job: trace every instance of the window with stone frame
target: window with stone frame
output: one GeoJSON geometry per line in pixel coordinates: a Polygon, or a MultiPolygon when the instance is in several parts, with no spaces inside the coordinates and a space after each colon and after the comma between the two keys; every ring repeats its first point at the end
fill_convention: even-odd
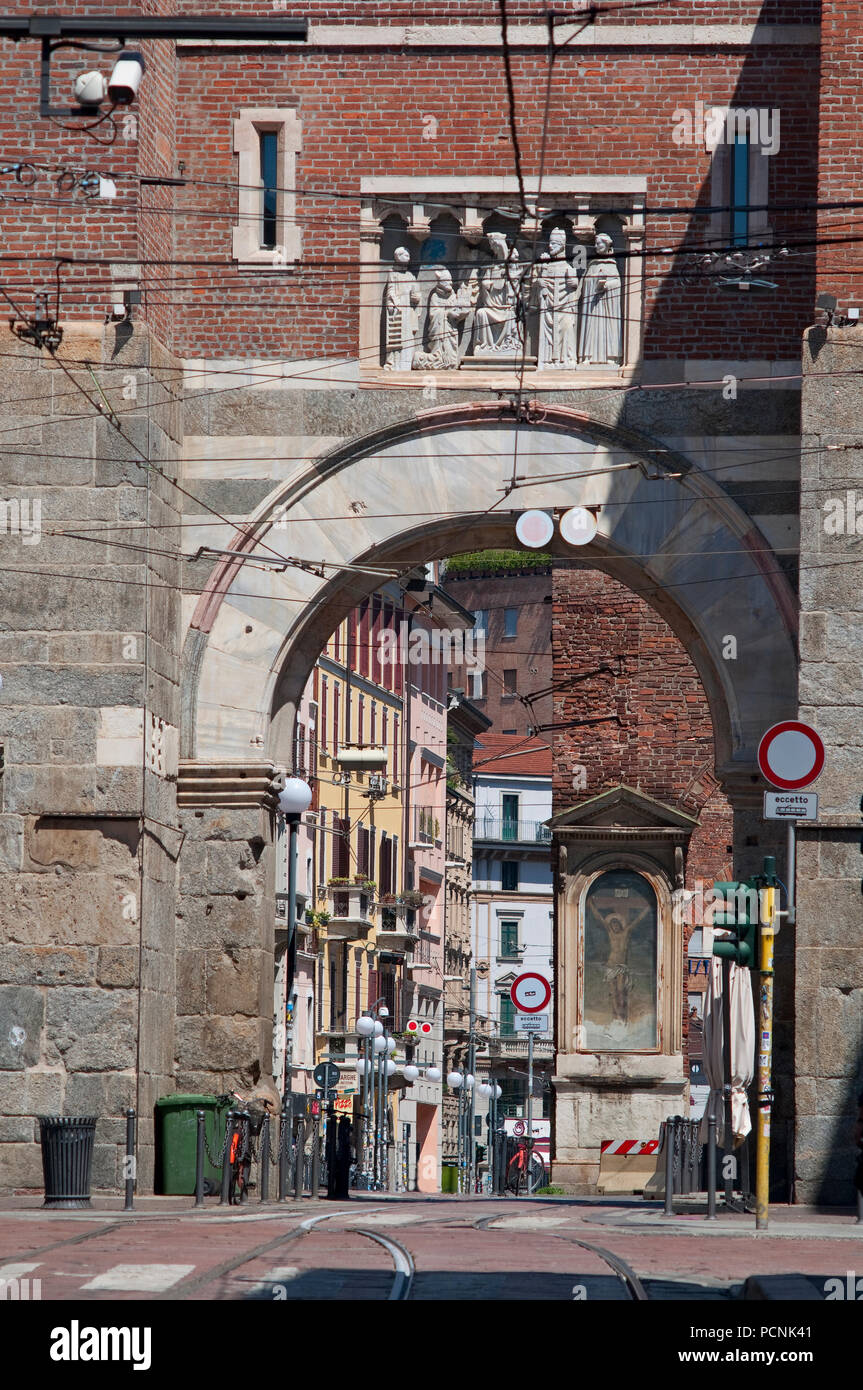
{"type": "Polygon", "coordinates": [[[296,158],[301,148],[302,127],[295,108],[267,108],[246,109],[233,121],[233,147],[238,159],[238,211],[232,235],[232,254],[239,267],[270,268],[274,270],[292,270],[301,256],[301,234],[296,219],[296,158]]]}

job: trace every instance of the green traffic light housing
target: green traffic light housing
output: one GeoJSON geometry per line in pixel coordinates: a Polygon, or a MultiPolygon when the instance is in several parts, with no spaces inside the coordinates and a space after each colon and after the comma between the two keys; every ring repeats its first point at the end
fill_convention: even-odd
{"type": "Polygon", "coordinates": [[[713,955],[734,961],[737,965],[749,967],[755,961],[759,918],[759,880],[755,877],[742,881],[715,881],[713,889],[714,898],[713,927],[719,930],[726,929],[729,934],[724,938],[714,940],[713,955]]]}

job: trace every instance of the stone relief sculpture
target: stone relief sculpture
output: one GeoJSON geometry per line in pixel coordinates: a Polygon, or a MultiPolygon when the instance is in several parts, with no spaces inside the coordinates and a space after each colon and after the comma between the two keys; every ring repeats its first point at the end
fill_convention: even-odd
{"type": "Polygon", "coordinates": [[[539,332],[537,362],[539,368],[575,367],[577,360],[577,314],[582,280],[576,268],[566,261],[566,232],[561,228],[554,228],[550,234],[548,254],[542,260],[536,284],[536,292],[539,310],[539,332]]]}
{"type": "Polygon", "coordinates": [[[521,349],[523,342],[522,316],[520,303],[522,282],[527,268],[519,265],[518,250],[514,247],[510,250],[504,234],[491,232],[487,238],[497,263],[482,271],[479,277],[478,300],[474,323],[474,355],[514,356],[521,349]]]}
{"type": "Polygon", "coordinates": [[[587,363],[618,363],[621,359],[621,285],[619,272],[613,256],[613,243],[610,236],[600,232],[595,239],[595,255],[586,272],[582,289],[583,300],[579,339],[579,359],[587,363]]]}
{"type": "Polygon", "coordinates": [[[391,371],[453,370],[473,364],[479,368],[523,361],[528,368],[557,371],[592,365],[613,366],[622,363],[621,278],[614,256],[612,238],[604,232],[596,234],[594,257],[584,270],[584,245],[579,245],[573,263],[567,259],[567,231],[557,226],[549,232],[548,247],[531,263],[520,260],[518,249],[504,233],[489,232],[484,236],[494,261],[483,265],[459,262],[468,276],[456,285],[451,270],[439,265],[433,270],[434,282],[429,294],[409,268],[411,253],[402,245],[395,250],[384,290],[384,368],[391,371]]]}
{"type": "Polygon", "coordinates": [[[450,271],[442,266],[434,271],[436,283],[429,294],[427,310],[427,336],[429,352],[415,352],[412,368],[422,370],[437,370],[458,368],[459,364],[459,352],[461,325],[476,300],[477,283],[474,271],[468,281],[455,290],[450,271]]]}
{"type": "Polygon", "coordinates": [[[410,253],[405,247],[398,247],[394,253],[394,263],[389,273],[385,289],[384,304],[386,315],[386,356],[384,367],[390,370],[411,370],[416,349],[418,345],[419,309],[421,298],[415,277],[407,268],[410,262],[410,253]]]}

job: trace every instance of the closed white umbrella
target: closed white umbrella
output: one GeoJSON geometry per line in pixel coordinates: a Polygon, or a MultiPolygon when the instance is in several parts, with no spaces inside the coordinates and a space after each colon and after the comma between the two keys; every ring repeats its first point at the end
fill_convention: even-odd
{"type": "MultiPolygon", "coordinates": [[[[739,1145],[749,1133],[752,1127],[746,1090],[754,1076],[755,1054],[755,1022],[750,971],[731,962],[730,967],[730,1006],[732,1110],[732,1128],[733,1146],[739,1145]]],[[[711,1092],[702,1119],[700,1134],[703,1142],[708,1140],[708,1118],[715,1114],[717,1121],[717,1143],[727,1150],[724,1132],[724,1081],[722,984],[723,980],[722,960],[712,956],[704,1007],[704,1066],[711,1092]]]]}

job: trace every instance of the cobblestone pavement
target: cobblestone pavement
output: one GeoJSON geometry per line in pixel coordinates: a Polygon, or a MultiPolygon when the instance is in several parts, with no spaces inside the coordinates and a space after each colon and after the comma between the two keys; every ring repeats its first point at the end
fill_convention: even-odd
{"type": "Polygon", "coordinates": [[[214,1201],[196,1212],[185,1199],[140,1199],[132,1216],[103,1203],[97,1212],[45,1212],[36,1206],[4,1203],[0,1215],[0,1280],[29,1280],[43,1300],[383,1300],[409,1293],[411,1300],[630,1300],[639,1289],[622,1278],[607,1256],[615,1257],[637,1277],[649,1301],[732,1301],[750,1276],[807,1275],[817,1295],[826,1277],[842,1277],[857,1264],[863,1275],[863,1230],[849,1215],[811,1213],[798,1208],[777,1210],[767,1234],[755,1234],[753,1217],[727,1216],[708,1224],[697,1214],[666,1219],[657,1208],[636,1202],[390,1197],[362,1194],[345,1203],[303,1201],[225,1210],[214,1201]]]}

